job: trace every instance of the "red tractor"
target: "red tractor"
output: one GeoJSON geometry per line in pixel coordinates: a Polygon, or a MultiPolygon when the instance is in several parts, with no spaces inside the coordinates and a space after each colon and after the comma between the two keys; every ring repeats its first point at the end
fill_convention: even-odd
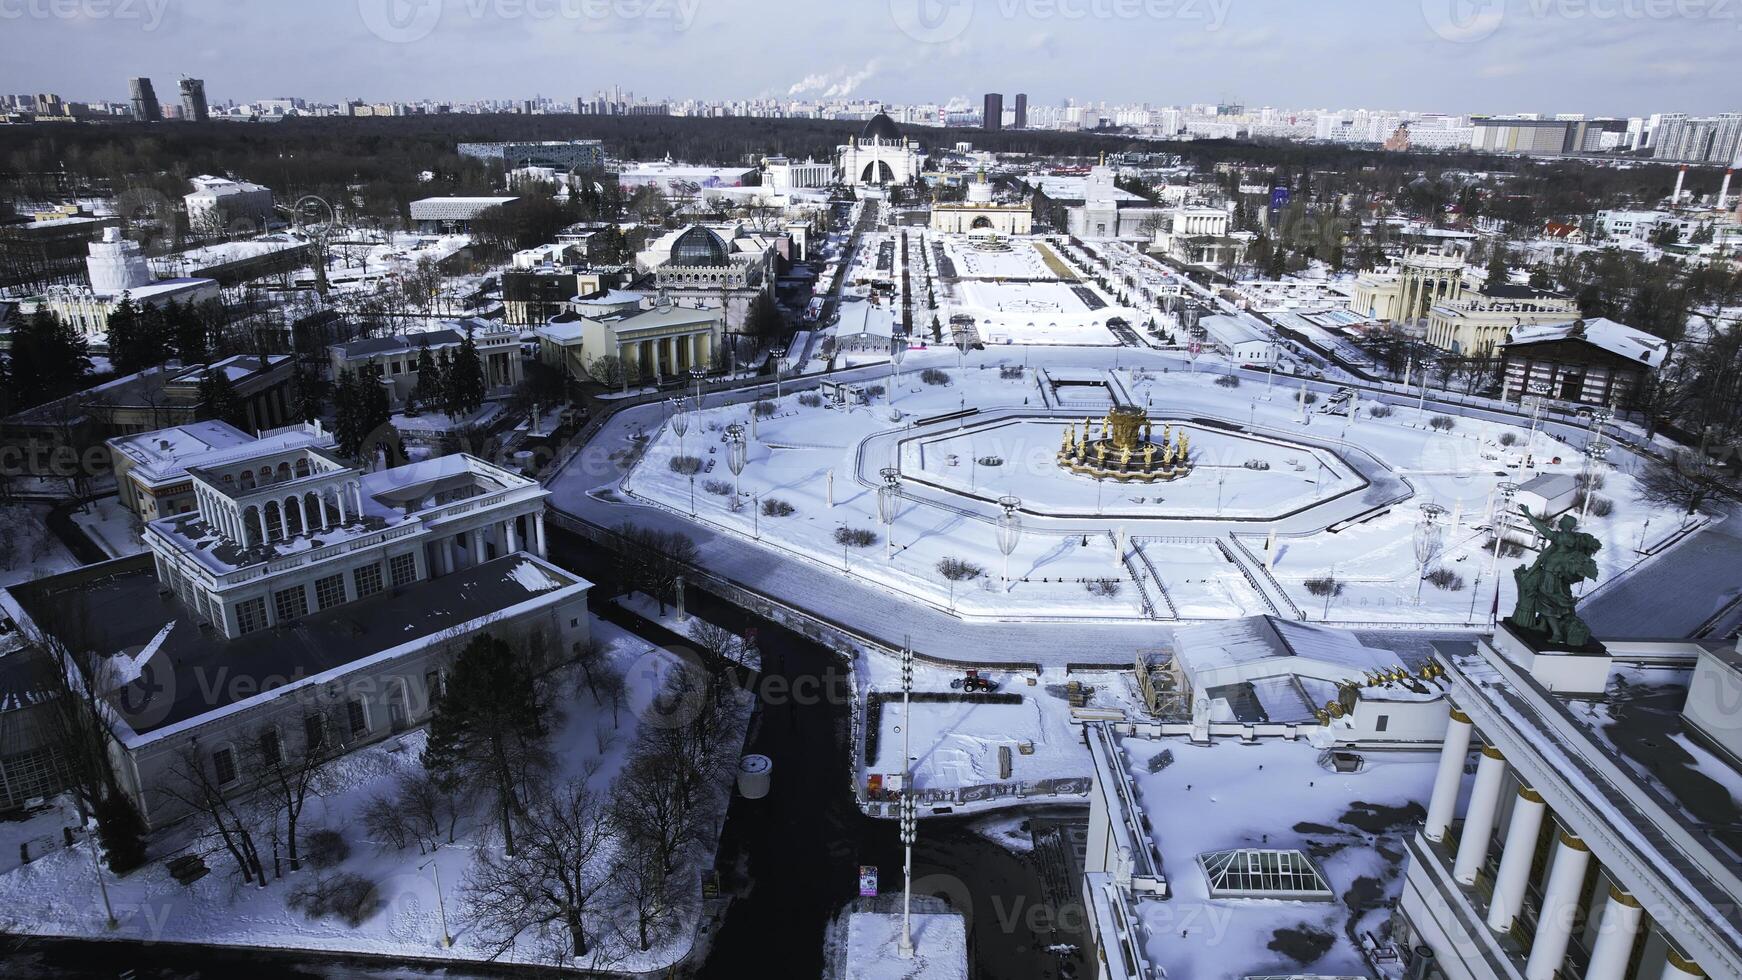
{"type": "Polygon", "coordinates": [[[967,693],[982,692],[993,692],[996,688],[996,684],[989,675],[983,675],[979,669],[967,669],[961,678],[953,679],[950,683],[951,689],[958,689],[967,693]]]}

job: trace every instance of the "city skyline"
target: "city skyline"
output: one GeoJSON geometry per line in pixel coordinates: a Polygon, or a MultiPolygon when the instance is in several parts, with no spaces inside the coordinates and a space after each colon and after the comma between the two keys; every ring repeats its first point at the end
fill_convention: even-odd
{"type": "Polygon", "coordinates": [[[977,100],[984,91],[1027,92],[1033,105],[1083,103],[1172,105],[1231,102],[1302,109],[1364,107],[1461,114],[1558,113],[1627,117],[1674,111],[1702,114],[1734,109],[1721,66],[1742,25],[1724,10],[1627,2],[1584,6],[1561,0],[1471,3],[1437,0],[1391,5],[1317,4],[1307,11],[1269,0],[904,0],[849,6],[785,5],[798,17],[774,17],[742,0],[413,0],[340,0],[298,8],[229,9],[203,0],[138,0],[99,15],[60,16],[61,8],[23,2],[6,17],[16,45],[0,74],[0,92],[53,91],[72,101],[123,99],[131,76],[203,77],[215,103],[289,96],[329,103],[353,99],[445,102],[544,96],[560,101],[614,86],[662,99],[728,100],[861,98],[900,104],[977,100]],[[1085,64],[1123,66],[1086,81],[1078,68],[1085,64]],[[245,36],[285,38],[275,46],[235,43],[245,36]],[[91,56],[69,60],[56,54],[74,43],[91,56]],[[1361,71],[1319,71],[1314,65],[1360,65],[1361,71]],[[1686,10],[1683,16],[1653,16],[1662,7],[1686,10]],[[748,49],[760,54],[748,62],[731,55],[748,49]],[[584,53],[584,68],[563,57],[584,53]]]}

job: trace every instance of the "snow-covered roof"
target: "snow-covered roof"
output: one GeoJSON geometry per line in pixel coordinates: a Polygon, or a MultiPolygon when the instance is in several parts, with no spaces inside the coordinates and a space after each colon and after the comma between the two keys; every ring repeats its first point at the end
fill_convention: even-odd
{"type": "Polygon", "coordinates": [[[1175,630],[1176,656],[1197,691],[1287,674],[1336,682],[1364,682],[1369,675],[1393,671],[1400,659],[1392,651],[1366,646],[1350,631],[1264,616],[1200,624],[1175,630]]]}
{"type": "Polygon", "coordinates": [[[1219,342],[1232,346],[1251,343],[1268,343],[1273,339],[1260,323],[1245,315],[1214,314],[1201,317],[1198,323],[1219,342]]]}
{"type": "Polygon", "coordinates": [[[1515,327],[1509,334],[1508,346],[1569,340],[1581,340],[1621,357],[1655,367],[1661,367],[1670,347],[1667,341],[1644,331],[1606,318],[1596,318],[1558,323],[1547,323],[1515,327]]]}
{"type": "Polygon", "coordinates": [[[205,465],[244,446],[258,447],[271,453],[295,448],[334,445],[333,437],[317,426],[299,426],[273,433],[259,439],[223,421],[204,421],[107,440],[112,451],[123,454],[135,463],[132,473],[135,478],[154,484],[185,477],[188,468],[205,465]]]}

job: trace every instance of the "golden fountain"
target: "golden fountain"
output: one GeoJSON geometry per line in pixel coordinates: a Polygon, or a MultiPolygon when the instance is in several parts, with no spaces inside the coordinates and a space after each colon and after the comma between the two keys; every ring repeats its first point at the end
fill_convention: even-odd
{"type": "Polygon", "coordinates": [[[1154,438],[1153,425],[1141,407],[1121,405],[1113,408],[1100,420],[1098,433],[1094,419],[1084,419],[1080,437],[1074,424],[1067,425],[1057,460],[1060,465],[1076,473],[1097,478],[1131,482],[1159,482],[1181,478],[1191,471],[1189,436],[1183,431],[1175,435],[1165,423],[1159,441],[1154,438]]]}

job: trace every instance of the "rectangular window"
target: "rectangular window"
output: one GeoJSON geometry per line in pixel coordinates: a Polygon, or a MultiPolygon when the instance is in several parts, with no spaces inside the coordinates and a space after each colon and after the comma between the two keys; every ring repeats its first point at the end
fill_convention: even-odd
{"type": "Polygon", "coordinates": [[[282,756],[280,740],[276,730],[267,730],[260,735],[260,750],[263,761],[270,766],[279,765],[282,761],[282,756]]]}
{"type": "Polygon", "coordinates": [[[383,588],[382,568],[380,562],[355,569],[353,573],[356,594],[359,599],[381,592],[383,588]]]}
{"type": "Polygon", "coordinates": [[[425,680],[427,701],[432,705],[441,698],[443,691],[442,675],[439,670],[426,671],[425,680]]]}
{"type": "Polygon", "coordinates": [[[1389,715],[1378,715],[1374,729],[1378,732],[1384,732],[1388,730],[1389,715]]]}
{"type": "Polygon", "coordinates": [[[347,703],[348,720],[351,733],[353,737],[359,737],[368,732],[368,726],[366,712],[361,699],[353,699],[347,703]]]}
{"type": "Polygon", "coordinates": [[[237,780],[237,772],[234,754],[230,748],[223,748],[213,752],[212,761],[215,779],[220,786],[229,785],[237,780]]]}
{"type": "Polygon", "coordinates": [[[417,582],[416,558],[414,554],[408,553],[390,558],[389,563],[392,587],[398,588],[417,582]]]}
{"type": "Polygon", "coordinates": [[[298,585],[273,593],[274,608],[278,622],[282,623],[296,619],[306,615],[308,611],[305,586],[298,585]]]}
{"type": "Polygon", "coordinates": [[[304,716],[304,734],[306,750],[311,754],[317,753],[326,746],[326,720],[324,716],[318,713],[304,716]]]}
{"type": "Polygon", "coordinates": [[[317,580],[315,586],[317,609],[325,610],[341,604],[345,601],[345,593],[342,573],[317,580]]]}
{"type": "Polygon", "coordinates": [[[236,607],[236,613],[238,628],[238,635],[243,635],[266,628],[267,622],[265,602],[263,597],[256,597],[239,602],[236,607]]]}

